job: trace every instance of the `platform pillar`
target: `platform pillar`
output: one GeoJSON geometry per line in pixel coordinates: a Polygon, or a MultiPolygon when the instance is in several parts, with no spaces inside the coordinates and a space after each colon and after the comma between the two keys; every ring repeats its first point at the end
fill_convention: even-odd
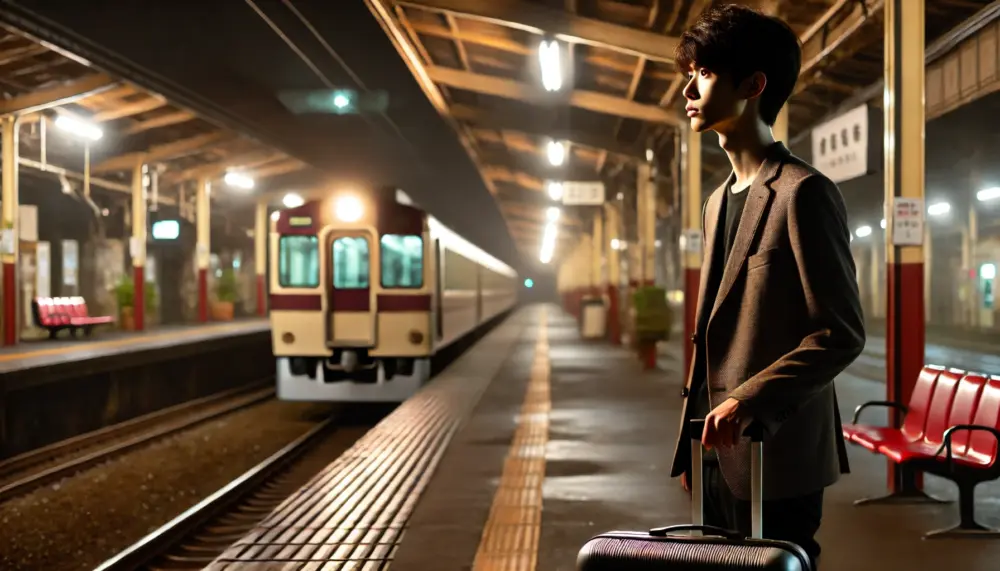
{"type": "Polygon", "coordinates": [[[256,305],[257,314],[262,317],[267,315],[266,279],[267,259],[267,249],[269,241],[269,231],[268,208],[267,202],[261,198],[256,205],[254,238],[255,244],[256,305]]]}
{"type": "Polygon", "coordinates": [[[590,294],[602,297],[606,284],[606,280],[604,267],[605,261],[603,243],[604,245],[604,230],[603,209],[599,208],[594,210],[593,223],[593,230],[590,253],[592,266],[592,281],[590,294]]]}
{"type": "Polygon", "coordinates": [[[130,245],[130,251],[133,268],[134,291],[133,302],[133,313],[135,330],[144,331],[145,289],[144,269],[146,256],[147,228],[146,215],[147,208],[145,179],[146,169],[144,162],[145,157],[140,157],[133,168],[132,179],[132,237],[130,245]]]}
{"type": "Polygon", "coordinates": [[[2,176],[2,194],[0,198],[2,202],[2,235],[0,235],[0,258],[2,262],[3,344],[7,346],[15,345],[19,342],[18,277],[19,226],[18,215],[19,197],[18,193],[19,179],[18,159],[19,149],[19,139],[18,134],[19,116],[8,115],[2,118],[2,176]]]}
{"type": "Polygon", "coordinates": [[[198,313],[199,321],[203,323],[208,322],[208,273],[211,249],[210,244],[211,214],[210,209],[211,181],[207,178],[200,178],[197,183],[196,200],[196,224],[197,232],[196,261],[198,285],[198,313]]]}
{"type": "MultiPolygon", "coordinates": [[[[925,221],[924,190],[924,172],[925,6],[924,0],[887,0],[884,5],[885,31],[884,151],[887,273],[886,355],[887,359],[887,400],[907,404],[924,361],[925,335],[923,273],[925,232],[919,227],[911,227],[909,232],[895,232],[899,208],[911,204],[909,220],[925,221]]],[[[921,489],[922,481],[915,473],[899,471],[891,460],[888,464],[889,489],[893,494],[905,494],[921,489]]],[[[902,416],[893,410],[891,414],[892,426],[901,427],[902,416]]]]}
{"type": "Polygon", "coordinates": [[[656,261],[656,185],[652,175],[652,166],[648,163],[641,163],[638,168],[637,177],[638,181],[637,188],[638,197],[637,204],[638,238],[640,250],[638,254],[640,261],[640,287],[654,285],[655,281],[656,261]]]}
{"type": "Polygon", "coordinates": [[[606,252],[607,266],[607,283],[606,290],[608,301],[607,328],[609,341],[614,345],[621,345],[620,304],[621,267],[619,255],[620,233],[619,211],[614,203],[605,203],[604,207],[606,219],[606,238],[603,244],[603,248],[606,252]]]}
{"type": "Polygon", "coordinates": [[[690,371],[693,354],[693,343],[702,261],[702,199],[701,176],[701,134],[685,129],[682,138],[680,159],[683,185],[682,192],[682,222],[683,232],[681,240],[684,274],[684,356],[685,373],[690,371]]]}

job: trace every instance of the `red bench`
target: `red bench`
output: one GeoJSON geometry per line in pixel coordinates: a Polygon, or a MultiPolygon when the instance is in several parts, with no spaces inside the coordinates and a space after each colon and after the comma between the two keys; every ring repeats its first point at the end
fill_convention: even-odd
{"type": "Polygon", "coordinates": [[[77,330],[82,329],[86,335],[90,335],[94,326],[111,323],[114,319],[109,316],[90,316],[84,298],[77,296],[72,297],[36,297],[32,303],[33,315],[38,326],[48,330],[51,338],[55,338],[59,331],[67,328],[75,337],[77,330]]]}
{"type": "Polygon", "coordinates": [[[1000,377],[992,377],[931,365],[922,368],[908,406],[886,401],[871,401],[858,406],[851,423],[842,426],[845,440],[887,457],[902,469],[933,474],[955,482],[959,490],[960,524],[954,528],[928,533],[924,538],[991,534],[1000,537],[1000,532],[995,532],[977,523],[974,517],[974,491],[978,484],[1000,478],[1000,462],[997,457],[1000,446],[1000,377]],[[906,415],[900,428],[871,426],[858,423],[860,413],[870,406],[885,406],[898,409],[906,415]]]}

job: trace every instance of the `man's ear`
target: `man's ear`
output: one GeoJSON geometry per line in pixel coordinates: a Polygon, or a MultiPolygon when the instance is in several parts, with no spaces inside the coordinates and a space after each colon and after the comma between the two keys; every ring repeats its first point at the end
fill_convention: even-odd
{"type": "Polygon", "coordinates": [[[741,86],[742,96],[747,99],[750,100],[760,97],[766,87],[767,79],[763,73],[758,71],[754,73],[749,77],[744,80],[741,86]]]}

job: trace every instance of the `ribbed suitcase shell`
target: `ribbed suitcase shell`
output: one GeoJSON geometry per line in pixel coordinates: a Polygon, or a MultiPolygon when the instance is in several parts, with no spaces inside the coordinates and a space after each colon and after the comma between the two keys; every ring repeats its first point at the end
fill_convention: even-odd
{"type": "Polygon", "coordinates": [[[736,541],[716,536],[690,536],[680,535],[659,537],[640,532],[608,532],[594,537],[583,546],[578,555],[577,569],[581,571],[812,571],[807,555],[802,548],[792,543],[774,540],[749,538],[736,541]]]}

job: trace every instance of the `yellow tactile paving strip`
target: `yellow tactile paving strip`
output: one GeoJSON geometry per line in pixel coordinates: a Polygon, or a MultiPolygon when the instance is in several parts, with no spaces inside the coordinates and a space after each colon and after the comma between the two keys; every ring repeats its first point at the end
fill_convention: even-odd
{"type": "Polygon", "coordinates": [[[500,480],[473,564],[473,571],[532,571],[536,568],[542,513],[542,488],[545,476],[545,456],[549,425],[549,413],[551,408],[549,347],[547,336],[547,307],[541,313],[534,361],[515,433],[506,459],[500,480]]]}
{"type": "MultiPolygon", "coordinates": [[[[82,341],[78,344],[39,349],[16,353],[8,353],[0,354],[0,363],[21,360],[33,359],[39,357],[61,355],[77,352],[86,353],[101,349],[110,349],[124,347],[157,341],[181,340],[204,334],[219,334],[244,330],[249,326],[247,322],[214,325],[145,335],[139,335],[103,341],[82,341]]],[[[257,320],[251,323],[259,323],[257,320]]]]}

